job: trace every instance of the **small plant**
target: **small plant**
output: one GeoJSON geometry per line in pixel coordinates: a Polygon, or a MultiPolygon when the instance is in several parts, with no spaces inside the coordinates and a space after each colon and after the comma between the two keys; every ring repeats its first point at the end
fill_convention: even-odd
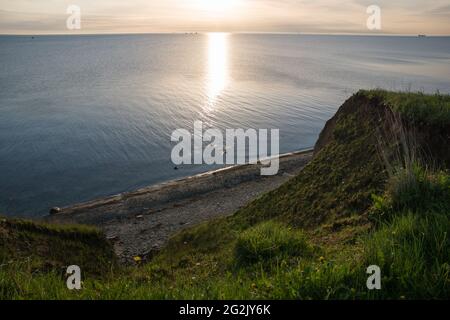
{"type": "Polygon", "coordinates": [[[312,248],[308,243],[303,233],[298,230],[293,230],[280,223],[269,221],[258,225],[246,231],[240,235],[237,241],[235,249],[235,257],[238,265],[248,265],[256,263],[263,263],[278,260],[286,259],[290,257],[301,257],[310,256],[312,252],[312,248]]]}

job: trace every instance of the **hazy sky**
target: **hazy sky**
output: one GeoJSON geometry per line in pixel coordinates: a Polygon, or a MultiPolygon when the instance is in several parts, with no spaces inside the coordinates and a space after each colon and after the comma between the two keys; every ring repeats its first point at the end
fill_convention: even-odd
{"type": "Polygon", "coordinates": [[[0,0],[0,33],[5,34],[74,33],[176,32],[199,31],[258,32],[348,33],[369,33],[365,23],[368,17],[366,10],[369,5],[379,5],[382,11],[382,33],[405,34],[443,34],[450,35],[450,0],[295,0],[68,0],[0,0]],[[67,7],[72,4],[79,6],[81,10],[81,30],[71,31],[66,28],[67,7]]]}

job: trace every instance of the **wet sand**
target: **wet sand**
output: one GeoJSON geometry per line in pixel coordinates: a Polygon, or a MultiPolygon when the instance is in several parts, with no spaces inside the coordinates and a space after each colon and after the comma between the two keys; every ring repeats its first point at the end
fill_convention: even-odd
{"type": "Polygon", "coordinates": [[[300,172],[303,168],[312,158],[312,151],[310,150],[280,156],[280,172],[275,176],[260,176],[260,165],[252,165],[236,166],[169,182],[145,188],[139,190],[64,208],[59,214],[46,217],[45,220],[56,223],[77,223],[94,225],[102,229],[106,235],[114,244],[115,252],[123,262],[131,262],[134,256],[150,257],[162,247],[173,234],[181,230],[215,218],[231,215],[236,211],[261,195],[278,187],[300,172]]]}

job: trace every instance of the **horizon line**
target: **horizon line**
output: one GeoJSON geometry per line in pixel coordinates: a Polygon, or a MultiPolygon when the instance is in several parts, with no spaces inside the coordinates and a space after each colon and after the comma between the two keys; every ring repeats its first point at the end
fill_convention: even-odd
{"type": "Polygon", "coordinates": [[[313,35],[336,36],[381,36],[404,37],[416,37],[420,36],[433,37],[450,37],[450,34],[419,34],[407,33],[403,34],[387,33],[379,33],[375,32],[369,33],[347,32],[349,33],[341,32],[330,33],[320,32],[266,32],[244,31],[234,31],[230,32],[226,31],[176,31],[172,32],[106,32],[98,33],[94,32],[90,33],[74,33],[70,32],[52,33],[38,33],[34,34],[22,33],[0,33],[0,36],[74,36],[119,35],[173,35],[206,34],[217,33],[234,34],[277,35],[313,35]]]}

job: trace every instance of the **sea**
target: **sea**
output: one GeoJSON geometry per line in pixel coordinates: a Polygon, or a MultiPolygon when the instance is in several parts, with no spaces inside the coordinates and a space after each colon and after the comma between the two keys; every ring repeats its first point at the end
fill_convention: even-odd
{"type": "Polygon", "coordinates": [[[280,129],[280,153],[286,153],[313,147],[326,121],[332,117],[342,103],[358,90],[380,88],[391,90],[450,93],[450,37],[420,37],[280,34],[239,34],[211,33],[204,34],[77,35],[39,36],[0,36],[0,215],[36,218],[47,214],[51,207],[62,207],[216,169],[221,166],[189,165],[175,166],[171,160],[172,143],[171,134],[178,129],[193,131],[194,121],[202,121],[207,127],[221,129],[280,129]]]}

